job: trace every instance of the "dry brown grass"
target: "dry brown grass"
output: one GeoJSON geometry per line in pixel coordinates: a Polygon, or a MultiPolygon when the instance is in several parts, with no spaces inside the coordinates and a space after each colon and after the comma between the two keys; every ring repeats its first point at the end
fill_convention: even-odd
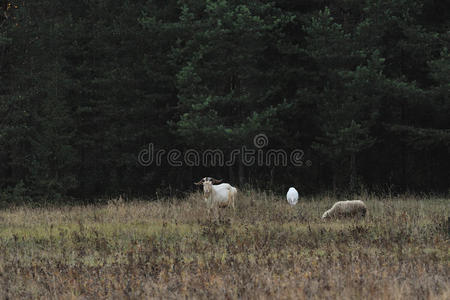
{"type": "Polygon", "coordinates": [[[365,198],[369,211],[365,220],[357,221],[349,220],[322,222],[319,216],[336,201],[329,197],[301,199],[296,207],[291,208],[283,198],[260,192],[244,191],[238,199],[236,211],[222,208],[219,218],[209,215],[200,195],[196,193],[185,199],[165,199],[155,202],[134,201],[130,202],[111,201],[106,205],[47,208],[18,207],[0,211],[0,298],[136,298],[193,298],[324,299],[450,299],[450,247],[449,199],[408,197],[389,199],[365,198]]]}

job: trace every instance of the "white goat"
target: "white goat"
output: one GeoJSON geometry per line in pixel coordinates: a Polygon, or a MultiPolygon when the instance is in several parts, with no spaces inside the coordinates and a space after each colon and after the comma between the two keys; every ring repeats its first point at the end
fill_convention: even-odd
{"type": "Polygon", "coordinates": [[[229,184],[225,183],[214,185],[213,184],[221,182],[223,180],[217,180],[213,178],[209,177],[205,177],[198,182],[193,184],[199,185],[203,185],[203,188],[205,200],[209,208],[216,204],[220,207],[226,207],[230,205],[235,209],[235,200],[237,193],[237,189],[229,184]]]}
{"type": "Polygon", "coordinates": [[[296,205],[298,201],[299,195],[297,191],[294,187],[290,187],[288,191],[286,196],[287,198],[288,203],[292,206],[296,205]]]}
{"type": "Polygon", "coordinates": [[[365,217],[367,210],[367,208],[364,202],[360,200],[352,200],[348,201],[339,201],[334,204],[331,209],[327,210],[322,216],[322,220],[323,219],[342,217],[365,217]]]}

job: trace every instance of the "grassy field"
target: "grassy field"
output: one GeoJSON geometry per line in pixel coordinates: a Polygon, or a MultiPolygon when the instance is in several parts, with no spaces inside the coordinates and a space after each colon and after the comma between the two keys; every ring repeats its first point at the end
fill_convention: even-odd
{"type": "Polygon", "coordinates": [[[185,199],[166,199],[155,202],[134,201],[126,203],[111,201],[106,205],[41,208],[21,207],[0,210],[0,298],[86,298],[90,299],[107,298],[153,298],[178,299],[182,297],[224,299],[244,298],[299,299],[307,298],[320,299],[450,299],[450,199],[407,197],[383,199],[367,197],[368,216],[362,221],[346,220],[322,222],[320,215],[336,201],[329,197],[301,198],[299,204],[292,209],[284,198],[257,192],[243,192],[238,199],[236,212],[231,209],[220,209],[218,218],[208,214],[200,194],[193,194],[185,199]]]}

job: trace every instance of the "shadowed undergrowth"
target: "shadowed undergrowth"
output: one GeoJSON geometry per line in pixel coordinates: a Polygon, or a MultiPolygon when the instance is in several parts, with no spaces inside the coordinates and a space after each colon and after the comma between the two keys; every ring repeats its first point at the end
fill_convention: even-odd
{"type": "Polygon", "coordinates": [[[0,298],[34,298],[38,297],[65,298],[77,297],[100,298],[139,298],[144,297],[177,298],[185,296],[197,298],[344,298],[415,299],[431,298],[442,299],[450,297],[450,263],[449,199],[427,198],[365,199],[369,209],[366,219],[358,221],[350,220],[320,221],[320,215],[335,202],[329,197],[301,199],[293,209],[281,197],[255,192],[245,192],[238,198],[236,211],[225,209],[218,210],[218,216],[208,213],[199,194],[193,194],[185,199],[166,199],[156,202],[133,201],[128,203],[112,201],[107,205],[46,208],[17,207],[0,211],[0,298]]]}

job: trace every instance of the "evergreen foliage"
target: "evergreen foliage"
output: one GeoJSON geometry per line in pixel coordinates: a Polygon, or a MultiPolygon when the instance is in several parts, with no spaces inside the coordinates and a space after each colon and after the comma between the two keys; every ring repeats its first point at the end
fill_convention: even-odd
{"type": "Polygon", "coordinates": [[[89,1],[45,0],[26,1],[2,0],[0,7],[0,188],[2,201],[33,199],[52,201],[66,197],[87,198],[119,193],[146,195],[190,190],[194,180],[208,175],[225,178],[232,182],[283,190],[296,183],[307,193],[325,189],[356,192],[361,188],[448,192],[450,173],[450,6],[443,1],[420,0],[314,1],[259,1],[209,0],[169,1],[147,0],[115,2],[110,0],[89,1]],[[158,149],[198,150],[221,149],[228,156],[241,147],[254,148],[253,137],[262,132],[270,139],[267,149],[302,150],[305,164],[301,166],[245,165],[238,163],[228,166],[171,166],[164,157],[159,165],[142,166],[138,161],[138,154],[151,143],[158,149]]]}

